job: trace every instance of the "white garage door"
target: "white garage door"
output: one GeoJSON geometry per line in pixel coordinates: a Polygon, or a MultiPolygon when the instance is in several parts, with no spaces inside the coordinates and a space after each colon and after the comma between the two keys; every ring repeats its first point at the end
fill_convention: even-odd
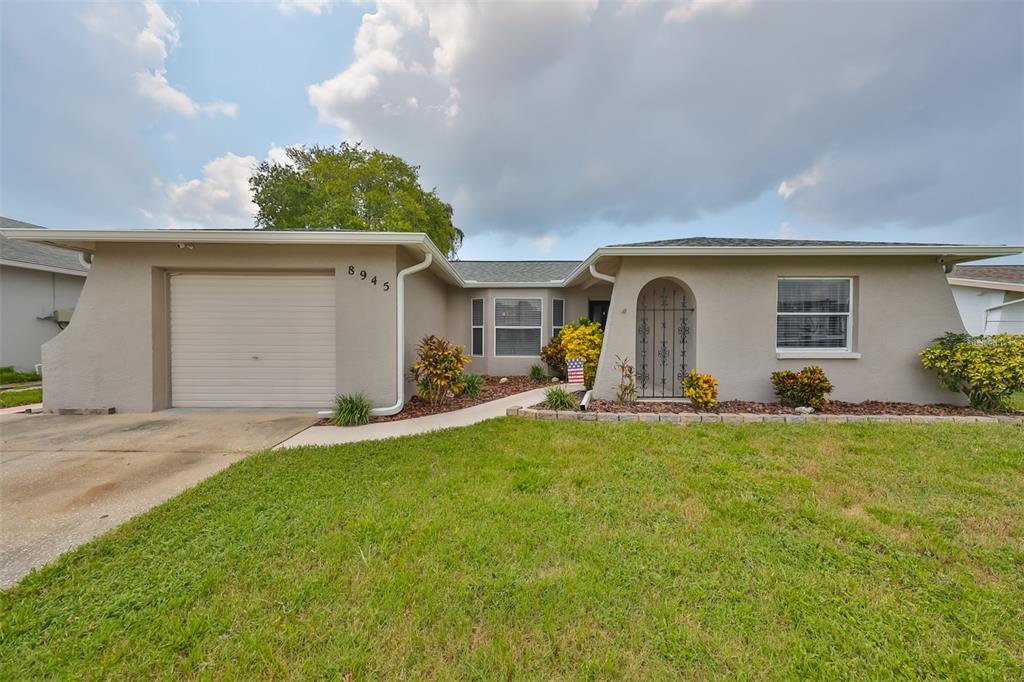
{"type": "Polygon", "coordinates": [[[335,299],[334,276],[311,274],[199,274],[177,273],[170,277],[170,321],[172,406],[181,407],[328,407],[335,395],[335,299]]]}

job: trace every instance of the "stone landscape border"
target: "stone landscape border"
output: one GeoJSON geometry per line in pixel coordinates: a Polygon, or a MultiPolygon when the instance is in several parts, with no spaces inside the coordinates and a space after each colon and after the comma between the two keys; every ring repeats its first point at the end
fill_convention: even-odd
{"type": "Polygon", "coordinates": [[[889,422],[920,424],[929,423],[1000,423],[1024,425],[1024,416],[1007,415],[977,416],[901,415],[863,415],[817,414],[802,415],[739,413],[628,413],[560,411],[514,406],[507,409],[507,415],[528,419],[613,422],[654,422],[679,424],[712,423],[782,423],[793,424],[816,423],[889,422]]]}

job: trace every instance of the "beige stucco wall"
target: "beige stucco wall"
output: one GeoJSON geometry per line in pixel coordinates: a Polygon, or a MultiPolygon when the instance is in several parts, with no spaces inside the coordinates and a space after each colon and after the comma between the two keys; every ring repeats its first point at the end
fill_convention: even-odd
{"type": "Polygon", "coordinates": [[[173,244],[101,244],[97,249],[91,271],[71,324],[64,332],[43,346],[44,409],[113,407],[122,412],[146,412],[170,407],[167,272],[176,271],[244,272],[249,271],[337,271],[337,384],[339,393],[364,392],[374,405],[390,405],[395,401],[396,249],[389,246],[295,246],[195,244],[193,251],[179,249],[173,244]],[[378,286],[346,274],[349,264],[378,277],[378,286]],[[383,292],[382,281],[391,281],[390,291],[383,292]]]}
{"type": "MultiPolygon", "coordinates": [[[[427,335],[446,335],[449,297],[456,289],[440,280],[430,269],[407,276],[406,281],[405,324],[404,343],[404,366],[401,370],[405,379],[405,402],[416,394],[415,382],[411,380],[409,371],[416,357],[416,349],[420,339],[427,335]]],[[[422,261],[423,257],[400,253],[398,269],[403,269],[422,261]]]]}
{"type": "Polygon", "coordinates": [[[16,267],[0,265],[0,366],[13,366],[18,370],[30,371],[41,362],[41,345],[61,332],[54,320],[38,319],[51,315],[55,310],[75,308],[86,277],[16,267]]]}
{"type": "Polygon", "coordinates": [[[964,330],[942,268],[930,257],[886,257],[779,257],[623,258],[617,272],[600,366],[595,386],[596,397],[612,399],[619,379],[612,364],[617,353],[634,359],[637,296],[644,285],[659,277],[675,278],[689,286],[695,296],[696,369],[714,374],[720,381],[720,399],[775,400],[769,380],[771,371],[821,365],[835,386],[834,399],[852,401],[871,399],[918,402],[955,402],[958,396],[939,388],[933,375],[921,367],[917,353],[936,337],[947,331],[964,330]],[[854,276],[854,351],[862,356],[858,359],[776,359],[776,280],[783,276],[854,276]]]}

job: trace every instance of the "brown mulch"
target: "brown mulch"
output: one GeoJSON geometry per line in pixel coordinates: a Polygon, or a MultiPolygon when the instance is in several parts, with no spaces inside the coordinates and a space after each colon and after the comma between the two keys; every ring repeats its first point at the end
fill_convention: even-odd
{"type": "MultiPolygon", "coordinates": [[[[500,376],[485,376],[485,386],[479,394],[472,398],[461,396],[455,398],[440,406],[432,406],[418,396],[414,396],[397,415],[382,417],[371,417],[370,423],[396,421],[442,413],[458,410],[542,387],[546,385],[532,381],[528,376],[507,376],[508,381],[502,385],[500,376]]],[[[317,425],[332,425],[330,419],[321,419],[317,425]]]]}
{"type": "MultiPolygon", "coordinates": [[[[959,416],[986,416],[990,414],[970,407],[941,404],[921,404],[879,401],[865,401],[858,403],[839,401],[831,401],[824,409],[815,412],[821,414],[865,415],[959,416]]],[[[693,413],[700,412],[691,403],[682,402],[640,401],[631,405],[612,401],[598,400],[591,400],[588,410],[592,412],[627,413],[693,413]]],[[[795,409],[786,407],[778,403],[769,403],[732,400],[720,402],[712,412],[719,413],[790,414],[799,414],[795,409]]],[[[534,406],[537,409],[548,409],[544,402],[534,406]]],[[[584,393],[577,393],[576,398],[581,399],[584,393]]],[[[1009,414],[1022,415],[1024,412],[1018,411],[1009,414]]]]}

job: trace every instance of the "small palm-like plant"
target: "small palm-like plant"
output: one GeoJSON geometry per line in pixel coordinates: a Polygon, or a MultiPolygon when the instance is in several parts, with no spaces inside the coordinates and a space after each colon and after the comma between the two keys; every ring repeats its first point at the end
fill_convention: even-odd
{"type": "Polygon", "coordinates": [[[350,426],[361,425],[369,423],[371,405],[362,392],[348,395],[338,395],[335,400],[334,413],[332,417],[333,423],[338,426],[350,426]]]}

